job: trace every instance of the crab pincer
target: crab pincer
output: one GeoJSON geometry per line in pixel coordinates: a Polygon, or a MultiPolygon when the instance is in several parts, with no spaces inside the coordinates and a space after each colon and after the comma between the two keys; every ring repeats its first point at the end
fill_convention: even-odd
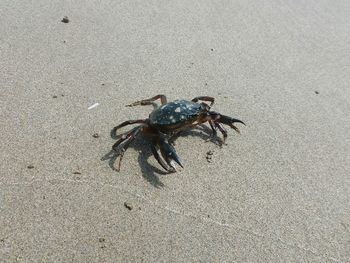
{"type": "Polygon", "coordinates": [[[167,139],[162,138],[162,139],[159,140],[159,145],[160,151],[163,157],[166,162],[172,169],[176,171],[176,168],[174,164],[174,161],[181,167],[183,168],[182,160],[180,158],[177,154],[174,147],[169,143],[167,139]]]}

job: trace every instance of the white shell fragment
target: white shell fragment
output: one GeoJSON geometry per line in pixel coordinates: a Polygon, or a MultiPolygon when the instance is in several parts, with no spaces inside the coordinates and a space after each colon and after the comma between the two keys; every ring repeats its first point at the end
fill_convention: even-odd
{"type": "Polygon", "coordinates": [[[95,103],[89,107],[88,106],[88,110],[92,109],[100,105],[98,104],[100,103],[95,103]]]}

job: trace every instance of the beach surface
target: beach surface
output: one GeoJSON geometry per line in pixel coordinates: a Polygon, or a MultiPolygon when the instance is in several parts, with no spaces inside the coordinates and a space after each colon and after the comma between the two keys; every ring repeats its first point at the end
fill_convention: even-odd
{"type": "Polygon", "coordinates": [[[94,1],[20,1],[0,0],[0,147],[0,262],[350,262],[350,1],[206,1],[116,1],[112,0],[94,1]],[[203,127],[185,133],[176,140],[176,151],[184,162],[184,169],[168,175],[153,157],[148,142],[139,136],[125,154],[120,173],[112,169],[116,158],[111,149],[116,140],[109,135],[112,128],[125,120],[147,118],[153,106],[126,107],[124,105],[164,93],[169,100],[190,99],[202,95],[215,97],[214,111],[243,120],[247,126],[239,125],[241,135],[228,127],[227,145],[221,147],[214,141],[208,141],[211,129],[203,127]]]}

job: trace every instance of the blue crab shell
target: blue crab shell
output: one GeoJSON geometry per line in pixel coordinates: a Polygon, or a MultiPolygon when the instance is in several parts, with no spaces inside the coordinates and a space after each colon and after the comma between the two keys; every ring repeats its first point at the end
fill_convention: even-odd
{"type": "Polygon", "coordinates": [[[171,102],[163,105],[153,111],[149,116],[151,124],[159,126],[164,126],[177,124],[190,121],[194,119],[204,110],[204,106],[200,104],[191,101],[181,100],[176,100],[178,101],[171,102]]]}

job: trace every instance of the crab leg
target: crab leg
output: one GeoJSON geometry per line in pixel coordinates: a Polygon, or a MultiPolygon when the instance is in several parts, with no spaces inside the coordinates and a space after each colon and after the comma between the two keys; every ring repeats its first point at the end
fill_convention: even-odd
{"type": "Polygon", "coordinates": [[[213,138],[214,137],[217,135],[216,126],[217,128],[216,123],[212,120],[210,120],[208,121],[211,127],[212,131],[213,132],[211,137],[213,138]]]}
{"type": "MultiPolygon", "coordinates": [[[[141,130],[141,127],[137,127],[137,128],[132,130],[128,135],[128,138],[125,139],[128,139],[125,143],[122,148],[119,157],[120,155],[118,166],[116,170],[119,171],[120,171],[122,159],[123,159],[124,154],[130,145],[133,140],[134,142],[134,140],[141,130]]],[[[114,147],[115,146],[114,144],[113,149],[116,150],[114,147]]],[[[116,143],[117,144],[121,139],[116,143]]]]}
{"type": "Polygon", "coordinates": [[[228,135],[227,136],[227,132],[226,130],[223,126],[223,125],[217,122],[214,122],[216,127],[218,128],[223,135],[223,144],[225,144],[226,139],[228,135]]]}
{"type": "Polygon", "coordinates": [[[114,132],[115,134],[117,130],[125,126],[138,123],[144,124],[146,121],[142,119],[138,119],[140,120],[131,120],[125,121],[122,123],[118,125],[112,129],[112,133],[114,132]]]}
{"type": "Polygon", "coordinates": [[[123,142],[131,137],[133,133],[135,130],[140,128],[141,127],[136,127],[131,130],[123,134],[122,135],[121,137],[112,147],[113,150],[116,151],[118,146],[123,142]]]}
{"type": "Polygon", "coordinates": [[[210,136],[206,141],[207,142],[213,140],[217,135],[217,133],[216,128],[217,128],[215,124],[215,121],[211,120],[213,119],[208,119],[208,121],[212,130],[212,134],[210,136]]]}
{"type": "Polygon", "coordinates": [[[210,107],[212,107],[214,103],[215,99],[215,98],[207,96],[198,96],[200,97],[195,97],[195,98],[191,100],[194,102],[198,102],[199,100],[204,101],[211,102],[210,107]]]}
{"type": "Polygon", "coordinates": [[[137,101],[128,105],[125,105],[129,107],[130,107],[138,105],[151,105],[155,100],[159,99],[161,100],[161,104],[163,105],[167,103],[167,99],[165,95],[160,95],[162,94],[158,95],[157,95],[149,99],[148,99],[137,101]]]}

